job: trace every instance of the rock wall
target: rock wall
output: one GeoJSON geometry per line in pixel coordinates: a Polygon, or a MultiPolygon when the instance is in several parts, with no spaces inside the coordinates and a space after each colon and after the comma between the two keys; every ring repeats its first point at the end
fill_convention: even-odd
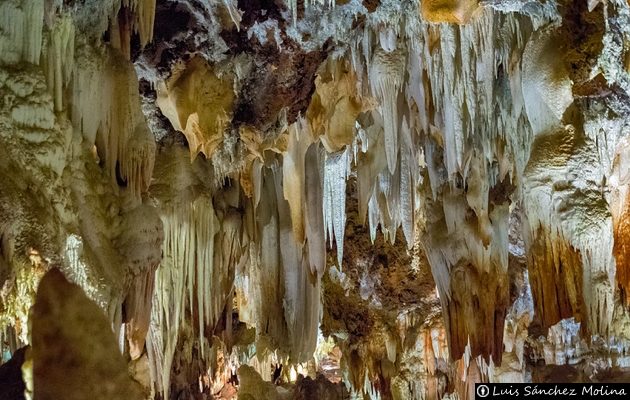
{"type": "MultiPolygon", "coordinates": [[[[147,398],[231,398],[242,387],[242,397],[291,398],[362,396],[366,398],[414,398],[471,397],[474,382],[553,380],[553,365],[580,364],[575,379],[603,379],[615,368],[628,368],[628,292],[630,284],[627,249],[627,134],[630,128],[630,6],[625,1],[481,1],[341,0],[336,2],[263,0],[108,0],[104,1],[8,0],[0,4],[0,344],[3,360],[26,344],[39,353],[34,316],[29,318],[41,278],[50,270],[78,286],[104,316],[133,377],[142,384],[147,398]]],[[[27,386],[41,378],[27,356],[23,374],[27,386]]],[[[80,324],[61,312],[68,324],[80,324]]]]}

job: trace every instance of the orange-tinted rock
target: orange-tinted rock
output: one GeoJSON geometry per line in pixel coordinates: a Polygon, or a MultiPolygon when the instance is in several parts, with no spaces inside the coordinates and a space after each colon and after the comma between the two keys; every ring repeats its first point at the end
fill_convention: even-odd
{"type": "Polygon", "coordinates": [[[614,242],[613,253],[615,257],[616,265],[616,278],[617,284],[620,290],[621,297],[626,306],[630,306],[630,220],[630,199],[625,199],[625,206],[622,211],[621,215],[613,217],[614,231],[614,242]]]}
{"type": "Polygon", "coordinates": [[[146,336],[149,328],[154,288],[155,271],[152,269],[143,273],[134,280],[130,293],[125,301],[124,305],[126,328],[126,335],[129,346],[129,352],[132,359],[135,360],[141,356],[144,350],[146,336]]]}
{"type": "Polygon", "coordinates": [[[446,296],[441,296],[445,325],[449,340],[452,360],[457,360],[464,356],[466,346],[470,343],[472,358],[481,355],[489,360],[491,356],[496,364],[500,364],[503,352],[503,333],[505,317],[509,299],[508,278],[506,274],[484,272],[480,272],[471,264],[455,267],[451,273],[451,299],[446,296]]]}
{"type": "Polygon", "coordinates": [[[468,22],[469,19],[478,6],[478,0],[424,0],[421,2],[422,14],[423,18],[431,22],[446,22],[462,24],[468,22]]]}
{"type": "Polygon", "coordinates": [[[183,68],[175,73],[163,84],[158,87],[157,94],[157,104],[162,112],[170,121],[173,127],[186,135],[193,159],[200,152],[209,158],[223,140],[223,135],[230,123],[235,99],[233,88],[233,77],[231,73],[220,73],[200,57],[195,57],[183,68]]]}
{"type": "Polygon", "coordinates": [[[565,318],[575,317],[579,321],[586,321],[585,307],[583,299],[582,276],[582,261],[579,251],[560,238],[554,240],[540,228],[532,242],[528,257],[529,276],[535,308],[535,314],[545,330],[565,318]]]}

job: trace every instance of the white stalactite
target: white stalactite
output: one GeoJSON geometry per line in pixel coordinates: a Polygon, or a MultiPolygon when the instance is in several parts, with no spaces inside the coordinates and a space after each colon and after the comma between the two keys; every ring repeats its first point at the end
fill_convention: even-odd
{"type": "Polygon", "coordinates": [[[205,353],[204,345],[206,334],[206,326],[213,326],[218,317],[217,307],[212,303],[220,298],[223,281],[228,277],[214,271],[221,265],[215,265],[214,238],[220,228],[211,199],[206,197],[199,197],[185,209],[180,209],[162,217],[164,225],[164,258],[156,274],[151,333],[152,363],[162,385],[163,394],[167,400],[171,369],[181,327],[187,311],[194,310],[198,316],[198,334],[202,357],[205,353]]]}
{"type": "Polygon", "coordinates": [[[340,266],[342,264],[343,256],[343,241],[345,233],[346,212],[345,210],[346,188],[346,180],[348,175],[350,163],[349,157],[350,147],[348,147],[344,150],[333,154],[326,154],[324,164],[323,195],[324,225],[326,229],[328,239],[330,244],[335,241],[337,249],[337,259],[340,266]]]}

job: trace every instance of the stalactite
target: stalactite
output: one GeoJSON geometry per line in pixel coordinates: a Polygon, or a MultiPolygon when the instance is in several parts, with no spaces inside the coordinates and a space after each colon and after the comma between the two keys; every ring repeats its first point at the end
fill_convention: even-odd
{"type": "Polygon", "coordinates": [[[386,52],[381,49],[377,49],[373,56],[369,71],[369,78],[372,91],[379,101],[380,107],[380,112],[383,117],[384,139],[385,150],[389,172],[393,174],[397,164],[399,149],[399,122],[400,118],[397,106],[398,102],[398,98],[403,84],[404,74],[404,68],[406,55],[404,51],[400,49],[392,52],[386,52]]]}
{"type": "Polygon", "coordinates": [[[44,0],[21,0],[17,2],[3,2],[0,6],[0,24],[3,28],[3,32],[0,35],[0,63],[5,65],[18,63],[22,61],[34,64],[39,64],[42,45],[42,30],[44,22],[44,0]]]}
{"type": "Polygon", "coordinates": [[[151,305],[153,296],[155,271],[161,260],[164,237],[162,223],[154,208],[147,205],[140,205],[124,212],[121,231],[114,240],[114,244],[121,255],[121,262],[124,273],[130,273],[132,278],[125,281],[126,297],[122,305],[122,316],[123,322],[127,323],[126,332],[129,343],[130,353],[133,359],[139,358],[142,354],[145,338],[148,328],[151,312],[151,305]]]}
{"type": "Polygon", "coordinates": [[[213,299],[220,296],[219,290],[225,277],[215,271],[214,238],[220,227],[211,198],[200,197],[189,205],[185,213],[180,212],[163,216],[164,228],[164,259],[156,274],[154,299],[153,304],[152,328],[151,361],[154,371],[160,375],[161,388],[164,395],[168,398],[171,369],[181,327],[187,312],[195,312],[198,318],[197,332],[202,359],[204,357],[205,347],[206,326],[213,326],[218,318],[217,309],[213,305],[213,299]]]}
{"type": "Polygon", "coordinates": [[[45,71],[46,73],[49,89],[53,95],[55,110],[57,112],[64,110],[66,105],[64,102],[66,97],[64,93],[71,81],[74,67],[75,29],[72,18],[66,15],[56,20],[54,26],[50,29],[49,42],[44,53],[45,64],[47,67],[45,71]]]}
{"type": "Polygon", "coordinates": [[[254,291],[251,296],[255,303],[255,322],[257,335],[267,335],[279,344],[286,335],[286,327],[283,316],[282,301],[284,294],[283,275],[280,250],[281,244],[279,226],[278,206],[275,175],[272,169],[264,167],[262,173],[262,187],[260,201],[255,211],[257,222],[257,244],[252,244],[254,253],[250,255],[251,268],[250,279],[259,284],[252,284],[254,291]]]}
{"type": "MultiPolygon", "coordinates": [[[[414,173],[416,169],[415,161],[410,153],[406,148],[402,148],[400,156],[400,205],[398,209],[400,214],[399,219],[401,223],[403,232],[407,243],[408,249],[411,249],[416,241],[415,225],[416,205],[415,197],[417,180],[414,173]]],[[[406,128],[406,120],[403,123],[403,132],[406,128]]]]}
{"type": "MultiPolygon", "coordinates": [[[[310,269],[308,265],[308,255],[300,242],[295,236],[294,232],[290,229],[291,221],[281,193],[277,193],[278,205],[280,250],[282,262],[282,273],[284,280],[284,294],[282,302],[284,310],[284,315],[290,340],[290,356],[292,362],[306,362],[312,357],[317,341],[317,335],[320,316],[320,293],[319,278],[311,276],[310,269]]],[[[279,191],[280,185],[277,179],[276,187],[279,191]]]]}
{"type": "Polygon", "coordinates": [[[323,207],[322,178],[320,175],[320,157],[319,144],[315,143],[310,145],[306,152],[304,161],[305,163],[305,220],[309,263],[312,274],[316,272],[320,276],[324,273],[326,265],[326,246],[325,231],[323,217],[323,207]]]}
{"type": "Polygon", "coordinates": [[[120,178],[133,194],[137,196],[148,188],[154,162],[155,144],[153,136],[146,126],[146,122],[140,108],[137,77],[133,69],[116,55],[108,52],[104,54],[92,49],[82,46],[76,57],[73,84],[71,116],[74,129],[82,134],[85,140],[96,145],[99,157],[105,165],[105,169],[114,183],[120,178]]]}
{"type": "Polygon", "coordinates": [[[200,152],[210,158],[223,139],[223,134],[229,123],[234,105],[233,75],[229,72],[216,70],[200,57],[195,57],[180,71],[172,76],[165,82],[159,82],[157,86],[157,104],[163,114],[168,118],[175,129],[184,133],[188,141],[192,159],[200,152]]]}
{"type": "Polygon", "coordinates": [[[144,351],[145,339],[148,333],[151,316],[151,306],[152,302],[155,276],[155,270],[149,270],[142,274],[134,280],[133,285],[125,302],[125,306],[126,321],[127,327],[125,331],[127,340],[129,344],[129,353],[132,359],[135,360],[141,357],[144,351]]]}
{"type": "Polygon", "coordinates": [[[530,278],[532,283],[534,302],[536,306],[536,314],[541,320],[543,327],[547,328],[566,318],[576,317],[580,320],[586,319],[586,312],[583,300],[580,295],[583,291],[582,263],[579,251],[566,243],[566,239],[550,234],[539,228],[529,245],[529,251],[530,257],[529,262],[530,278]]]}
{"type": "Polygon", "coordinates": [[[345,227],[346,215],[345,210],[346,188],[346,182],[350,162],[349,157],[349,146],[343,151],[325,156],[323,178],[323,195],[324,225],[326,229],[328,239],[331,244],[335,240],[337,251],[337,261],[341,265],[343,258],[343,241],[345,233],[345,227]]]}
{"type": "MultiPolygon", "coordinates": [[[[359,210],[360,221],[364,224],[368,209],[368,205],[373,195],[375,185],[377,176],[387,167],[387,163],[383,144],[384,140],[383,129],[379,119],[375,119],[374,123],[365,130],[365,136],[366,146],[368,151],[359,153],[355,158],[357,175],[359,210]]],[[[376,229],[376,225],[370,224],[373,229],[376,229]]],[[[373,113],[376,118],[379,115],[373,113]]]]}
{"type": "Polygon", "coordinates": [[[146,46],[153,38],[154,21],[155,17],[156,0],[126,0],[118,2],[118,9],[114,8],[116,14],[111,16],[109,28],[110,41],[112,46],[120,51],[126,59],[131,59],[131,43],[133,34],[137,33],[141,47],[146,46]]]}
{"type": "Polygon", "coordinates": [[[138,33],[140,40],[140,44],[143,48],[152,40],[153,36],[156,4],[156,0],[136,0],[135,2],[136,24],[136,30],[138,33]]]}
{"type": "Polygon", "coordinates": [[[289,128],[289,137],[287,147],[287,151],[283,159],[283,196],[288,202],[291,211],[291,215],[290,219],[293,226],[293,234],[296,241],[300,244],[304,242],[305,232],[304,221],[305,177],[305,158],[306,152],[311,142],[305,133],[301,132],[296,123],[289,128]]]}

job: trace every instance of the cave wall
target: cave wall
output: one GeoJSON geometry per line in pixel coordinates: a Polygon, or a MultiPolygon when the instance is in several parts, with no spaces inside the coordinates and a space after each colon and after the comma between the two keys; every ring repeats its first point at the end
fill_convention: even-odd
{"type": "MultiPolygon", "coordinates": [[[[470,397],[473,382],[547,379],[549,371],[531,373],[539,359],[549,366],[581,361],[586,379],[596,379],[601,370],[627,366],[629,289],[627,139],[630,122],[630,7],[625,1],[394,1],[287,2],[264,0],[205,2],[198,0],[7,0],[0,5],[0,346],[7,355],[28,344],[36,361],[38,326],[29,316],[40,280],[52,269],[76,285],[105,316],[131,372],[149,398],[230,397],[228,386],[243,387],[242,396],[343,396],[351,393],[369,398],[440,398],[448,392],[470,397]],[[339,370],[338,384],[318,378],[319,365],[333,359],[339,370]]],[[[25,369],[25,380],[38,380],[25,369]]]]}

